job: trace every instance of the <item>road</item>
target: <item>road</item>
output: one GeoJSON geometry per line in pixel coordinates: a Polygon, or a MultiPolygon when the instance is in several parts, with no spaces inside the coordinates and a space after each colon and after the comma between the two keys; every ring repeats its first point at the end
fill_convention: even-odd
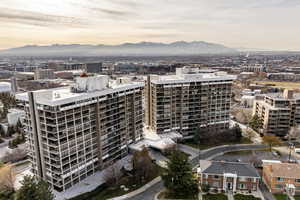
{"type": "MultiPolygon", "coordinates": [[[[218,155],[222,153],[233,151],[246,150],[251,150],[260,149],[266,147],[263,145],[227,145],[229,146],[224,146],[209,150],[203,150],[201,153],[200,158],[203,159],[208,159],[214,156],[218,155]]],[[[160,182],[154,185],[144,192],[134,197],[129,199],[130,200],[153,200],[156,193],[157,193],[163,189],[164,187],[162,181],[160,181],[160,182]]],[[[196,167],[198,163],[199,159],[199,155],[191,160],[190,161],[193,167],[196,167]]]]}

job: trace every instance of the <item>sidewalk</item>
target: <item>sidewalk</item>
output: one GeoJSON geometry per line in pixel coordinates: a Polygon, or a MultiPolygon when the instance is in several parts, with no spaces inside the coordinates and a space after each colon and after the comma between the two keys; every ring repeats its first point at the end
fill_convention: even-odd
{"type": "Polygon", "coordinates": [[[124,200],[135,196],[145,191],[149,188],[161,181],[161,177],[158,177],[148,183],[142,187],[136,190],[122,196],[116,197],[109,199],[110,200],[124,200]]]}

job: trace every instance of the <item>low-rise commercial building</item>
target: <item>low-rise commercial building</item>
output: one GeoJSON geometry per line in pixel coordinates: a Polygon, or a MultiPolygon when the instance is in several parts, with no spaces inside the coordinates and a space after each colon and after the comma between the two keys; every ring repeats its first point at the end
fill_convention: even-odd
{"type": "Polygon", "coordinates": [[[270,192],[275,193],[284,193],[288,192],[289,194],[294,195],[297,193],[299,194],[300,192],[300,164],[292,163],[267,163],[263,165],[263,177],[266,184],[270,191],[270,192]]]}

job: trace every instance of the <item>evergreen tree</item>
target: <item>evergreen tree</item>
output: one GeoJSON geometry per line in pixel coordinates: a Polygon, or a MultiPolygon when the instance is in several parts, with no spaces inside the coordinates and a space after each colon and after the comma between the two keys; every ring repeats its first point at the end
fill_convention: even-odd
{"type": "Polygon", "coordinates": [[[200,127],[197,127],[197,129],[195,131],[193,138],[194,143],[196,144],[200,144],[201,138],[201,131],[200,127]]]}
{"type": "Polygon", "coordinates": [[[198,193],[198,186],[197,181],[194,177],[192,172],[192,168],[190,164],[186,155],[181,152],[177,150],[175,150],[171,156],[170,160],[167,165],[167,169],[166,173],[162,175],[162,178],[165,186],[171,194],[176,196],[177,197],[184,197],[188,196],[195,195],[198,193]]]}
{"type": "Polygon", "coordinates": [[[5,137],[5,131],[2,125],[0,123],[0,135],[1,137],[5,137]]]}
{"type": "Polygon", "coordinates": [[[20,120],[18,120],[16,125],[15,128],[16,132],[21,133],[23,132],[23,126],[20,120]]]}
{"type": "Polygon", "coordinates": [[[42,180],[38,182],[37,200],[54,200],[54,196],[51,190],[51,188],[49,184],[43,180],[42,180]]]}
{"type": "Polygon", "coordinates": [[[16,196],[16,200],[52,200],[54,199],[54,195],[52,193],[50,186],[46,182],[42,180],[40,181],[36,181],[36,179],[32,176],[25,176],[23,180],[21,182],[22,186],[21,187],[17,192],[16,196]]]}
{"type": "Polygon", "coordinates": [[[263,121],[262,120],[258,115],[254,115],[251,120],[249,124],[250,124],[250,127],[254,129],[256,131],[257,131],[261,128],[262,128],[263,121]]]}
{"type": "Polygon", "coordinates": [[[242,138],[242,131],[239,125],[237,123],[234,127],[234,132],[236,141],[240,141],[242,138]]]}
{"type": "Polygon", "coordinates": [[[8,126],[6,135],[7,137],[11,137],[15,132],[14,127],[12,126],[8,126]]]}

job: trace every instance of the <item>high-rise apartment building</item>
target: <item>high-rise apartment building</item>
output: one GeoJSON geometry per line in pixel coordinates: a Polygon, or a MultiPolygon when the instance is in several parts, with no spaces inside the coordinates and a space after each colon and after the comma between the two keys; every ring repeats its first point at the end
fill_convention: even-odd
{"type": "Polygon", "coordinates": [[[51,89],[18,94],[17,98],[21,103],[24,108],[26,114],[25,121],[25,130],[28,136],[29,157],[32,163],[32,171],[36,176],[45,180],[57,191],[63,191],[84,179],[88,176],[110,165],[128,154],[128,146],[142,139],[143,121],[142,95],[144,88],[144,83],[135,83],[123,85],[110,85],[108,77],[103,76],[85,77],[78,77],[74,87],[51,89]]]}
{"type": "Polygon", "coordinates": [[[296,126],[300,124],[300,94],[295,94],[290,90],[286,90],[282,93],[273,93],[257,96],[253,108],[253,115],[257,114],[256,115],[261,118],[262,122],[262,128],[261,133],[268,135],[268,134],[280,136],[285,136],[288,132],[291,127],[296,126]]]}
{"type": "Polygon", "coordinates": [[[15,76],[13,76],[10,78],[11,84],[11,92],[14,94],[18,92],[18,89],[17,80],[15,76]]]}
{"type": "Polygon", "coordinates": [[[37,69],[34,74],[34,78],[35,80],[46,79],[55,79],[55,77],[54,70],[50,69],[37,69]]]}
{"type": "Polygon", "coordinates": [[[219,72],[207,70],[199,70],[199,68],[192,67],[176,68],[176,75],[160,76],[149,76],[146,82],[145,91],[145,104],[146,124],[150,130],[159,134],[165,133],[171,131],[176,131],[180,133],[184,136],[193,135],[197,127],[206,127],[218,129],[225,129],[229,127],[229,116],[232,92],[231,93],[232,82],[237,78],[232,75],[228,75],[224,72],[219,72]]]}
{"type": "Polygon", "coordinates": [[[102,62],[95,62],[93,63],[86,63],[86,72],[89,73],[98,73],[102,72],[102,62]]]}

